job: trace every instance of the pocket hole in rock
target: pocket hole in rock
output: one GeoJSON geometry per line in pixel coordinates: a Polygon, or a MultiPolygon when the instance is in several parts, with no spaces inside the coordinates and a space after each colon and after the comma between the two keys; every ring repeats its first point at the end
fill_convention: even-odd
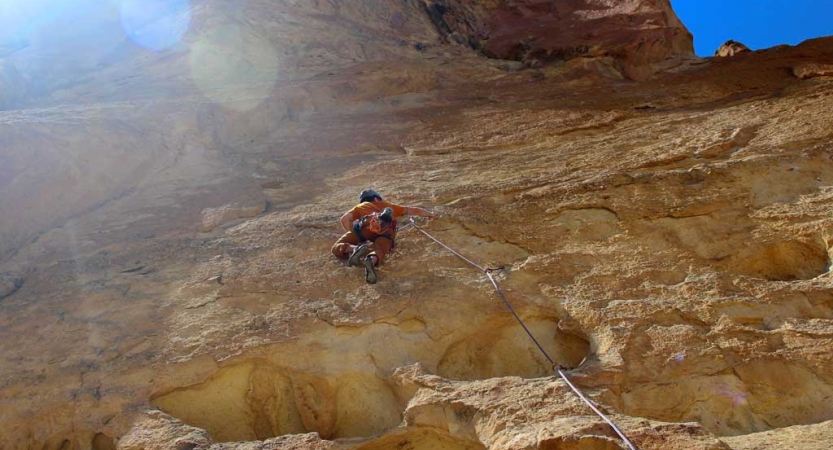
{"type": "MultiPolygon", "coordinates": [[[[398,365],[420,362],[437,374],[449,379],[474,380],[506,376],[533,378],[553,375],[550,364],[520,326],[507,314],[499,318],[481,323],[471,332],[458,332],[448,341],[432,341],[426,334],[425,341],[411,342],[412,338],[397,338],[398,329],[387,326],[375,325],[356,335],[357,342],[346,347],[361,348],[376,362],[365,370],[352,369],[341,372],[306,372],[260,359],[250,359],[222,368],[202,383],[176,389],[154,397],[150,402],[157,408],[191,426],[206,430],[215,442],[263,440],[283,435],[316,432],[325,440],[379,436],[397,428],[401,423],[408,395],[378,375],[380,369],[393,371],[398,365]],[[402,347],[385,345],[376,350],[367,339],[376,342],[402,342],[402,347]],[[419,360],[405,361],[401,357],[391,358],[391,354],[401,355],[420,354],[419,360]],[[374,366],[386,358],[397,365],[374,366]]],[[[590,344],[584,337],[558,328],[558,318],[525,318],[525,323],[553,360],[564,367],[577,367],[589,354],[590,344]]],[[[344,354],[320,355],[320,360],[343,358],[344,354]]],[[[444,438],[428,436],[420,439],[429,441],[444,438]]],[[[459,448],[469,448],[467,442],[459,448]]]]}
{"type": "MultiPolygon", "coordinates": [[[[450,346],[438,364],[438,374],[445,378],[461,380],[476,380],[507,376],[519,376],[525,378],[533,378],[552,375],[552,369],[549,363],[518,323],[512,320],[501,324],[485,327],[450,346]]],[[[582,336],[558,330],[557,321],[550,319],[525,320],[526,325],[552,359],[557,363],[565,367],[576,367],[590,354],[590,342],[582,336]]]]}
{"type": "Polygon", "coordinates": [[[91,446],[93,450],[116,450],[116,444],[113,438],[102,433],[96,433],[92,440],[91,446]]]}
{"type": "Polygon", "coordinates": [[[220,369],[214,376],[200,384],[176,390],[157,397],[152,400],[154,406],[192,426],[205,429],[215,442],[262,440],[282,435],[316,432],[324,439],[346,438],[375,435],[397,426],[401,421],[401,408],[392,389],[373,373],[344,373],[329,377],[301,373],[260,362],[249,362],[220,369]]]}
{"type": "Polygon", "coordinates": [[[809,241],[783,241],[762,247],[755,247],[729,260],[727,269],[740,274],[773,281],[787,281],[811,279],[827,272],[830,266],[830,258],[827,247],[822,239],[816,239],[809,241]]]}

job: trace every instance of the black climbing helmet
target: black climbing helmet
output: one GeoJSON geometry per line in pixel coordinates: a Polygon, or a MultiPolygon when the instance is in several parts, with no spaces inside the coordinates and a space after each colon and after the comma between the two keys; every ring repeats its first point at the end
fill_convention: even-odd
{"type": "Polygon", "coordinates": [[[359,203],[368,202],[372,202],[374,198],[378,198],[381,200],[383,200],[382,196],[379,193],[372,189],[367,189],[360,192],[359,203]]]}
{"type": "Polygon", "coordinates": [[[384,222],[389,223],[393,221],[394,217],[394,213],[391,207],[387,207],[383,209],[383,210],[379,215],[379,219],[384,222]]]}

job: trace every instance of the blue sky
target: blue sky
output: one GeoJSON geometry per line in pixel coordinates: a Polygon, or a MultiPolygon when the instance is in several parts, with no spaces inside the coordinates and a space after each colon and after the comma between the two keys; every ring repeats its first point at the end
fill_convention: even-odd
{"type": "Polygon", "coordinates": [[[755,50],[766,48],[781,44],[795,45],[807,39],[823,36],[833,35],[833,0],[671,0],[673,8],[685,25],[694,35],[695,52],[700,56],[712,56],[714,52],[721,44],[730,39],[736,40],[755,50]]]}

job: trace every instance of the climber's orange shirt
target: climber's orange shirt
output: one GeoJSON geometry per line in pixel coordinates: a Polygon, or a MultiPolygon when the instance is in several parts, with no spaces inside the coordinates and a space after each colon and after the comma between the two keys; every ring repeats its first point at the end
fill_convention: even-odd
{"type": "Polygon", "coordinates": [[[394,214],[394,218],[397,218],[403,215],[407,214],[407,207],[405,207],[384,201],[379,201],[374,203],[370,202],[364,202],[357,205],[348,212],[352,214],[352,220],[356,220],[362,217],[376,212],[381,213],[384,208],[388,207],[392,208],[394,214]]]}

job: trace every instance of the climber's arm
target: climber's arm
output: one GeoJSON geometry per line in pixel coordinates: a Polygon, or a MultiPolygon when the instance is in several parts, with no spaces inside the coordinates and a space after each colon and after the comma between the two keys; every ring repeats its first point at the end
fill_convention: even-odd
{"type": "Polygon", "coordinates": [[[424,217],[429,218],[437,218],[438,216],[434,213],[425,209],[417,207],[410,206],[406,208],[406,214],[424,217]]]}
{"type": "Polygon", "coordinates": [[[341,217],[340,222],[343,229],[347,232],[351,231],[352,228],[353,216],[352,212],[347,212],[341,217]]]}

